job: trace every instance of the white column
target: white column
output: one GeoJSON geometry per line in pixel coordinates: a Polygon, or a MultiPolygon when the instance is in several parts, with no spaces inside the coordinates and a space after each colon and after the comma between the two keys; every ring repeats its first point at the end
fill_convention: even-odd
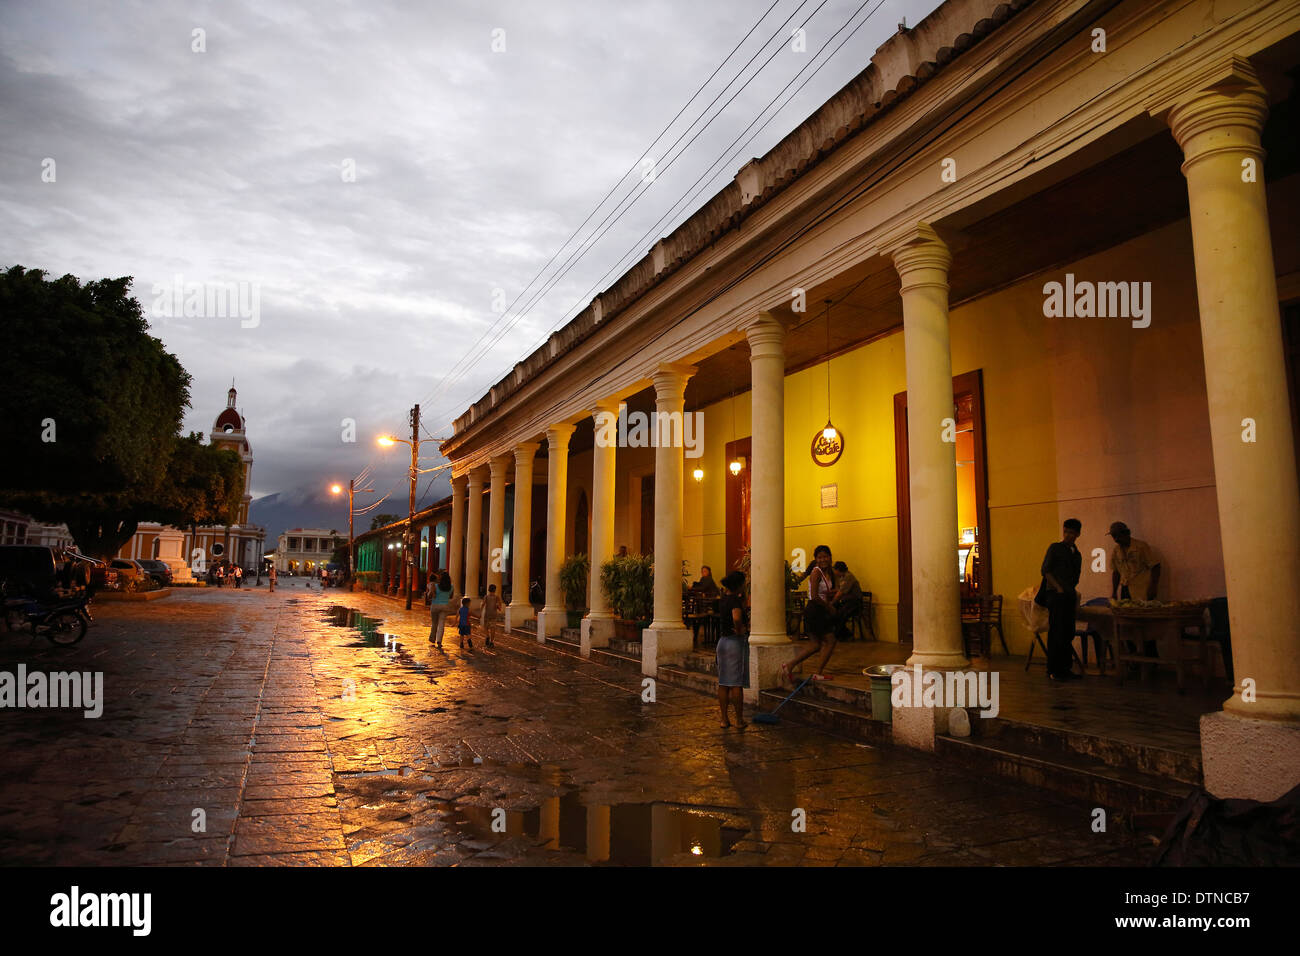
{"type": "Polygon", "coordinates": [[[780,685],[780,666],[798,652],[787,635],[785,611],[784,471],[785,440],[784,425],[785,329],[773,315],[763,312],[746,328],[751,360],[752,454],[751,481],[751,601],[750,668],[751,686],[745,690],[748,699],[756,700],[760,689],[780,685]]]}
{"type": "Polygon", "coordinates": [[[602,426],[617,420],[619,402],[615,398],[597,402],[593,415],[595,427],[595,439],[593,451],[593,485],[591,519],[590,572],[588,592],[590,610],[581,622],[581,655],[588,657],[592,648],[608,647],[614,628],[614,616],[600,583],[601,565],[613,557],[617,440],[609,441],[611,429],[602,426]]]}
{"type": "Polygon", "coordinates": [[[515,629],[534,617],[534,610],[529,599],[529,569],[531,558],[531,538],[533,475],[534,458],[539,445],[535,442],[517,444],[515,449],[514,510],[511,551],[512,571],[512,601],[505,611],[505,628],[515,629]]]}
{"type": "Polygon", "coordinates": [[[462,578],[465,565],[464,558],[466,504],[465,499],[467,479],[464,474],[451,478],[452,500],[452,513],[448,546],[448,572],[452,582],[452,598],[457,607],[464,592],[462,578]]]}
{"type": "Polygon", "coordinates": [[[546,587],[544,608],[538,615],[537,637],[539,642],[544,642],[547,637],[558,637],[567,623],[567,612],[560,583],[560,568],[565,556],[565,525],[566,517],[568,449],[570,438],[575,429],[573,425],[563,423],[550,426],[547,431],[548,453],[548,496],[546,550],[546,587]]]}
{"type": "Polygon", "coordinates": [[[1267,96],[1248,60],[1232,58],[1213,81],[1185,96],[1169,111],[1168,121],[1185,157],[1202,341],[1236,687],[1221,711],[1201,718],[1203,772],[1206,789],[1218,797],[1272,801],[1300,783],[1300,590],[1296,589],[1295,570],[1300,564],[1300,499],[1264,179],[1260,134],[1267,112],[1267,96]]]}
{"type": "Polygon", "coordinates": [[[479,595],[481,558],[482,493],[485,477],[483,469],[479,467],[472,470],[468,477],[467,517],[466,524],[466,570],[465,595],[471,597],[471,610],[477,610],[482,603],[479,595]]]}
{"type": "Polygon", "coordinates": [[[656,675],[660,664],[678,661],[692,649],[692,634],[683,624],[681,617],[682,589],[682,531],[684,448],[681,431],[685,388],[688,380],[698,370],[692,366],[676,364],[662,364],[653,376],[656,395],[655,517],[654,576],[654,615],[650,626],[643,630],[642,651],[642,671],[649,676],[656,675]],[[675,440],[669,440],[663,423],[676,421],[675,440]]]}
{"type": "Polygon", "coordinates": [[[487,583],[489,587],[495,585],[498,598],[503,597],[504,545],[504,526],[506,481],[512,459],[510,455],[502,455],[492,458],[489,464],[490,472],[488,541],[488,566],[487,583]]]}
{"type": "MultiPolygon", "coordinates": [[[[913,649],[907,665],[924,669],[963,669],[969,666],[961,639],[959,581],[953,570],[954,541],[957,530],[956,464],[954,443],[942,440],[948,421],[954,418],[948,308],[948,270],[953,257],[929,224],[921,223],[892,254],[901,282],[907,391],[910,508],[911,516],[913,649]]],[[[946,707],[895,707],[892,720],[894,741],[921,749],[933,751],[935,735],[947,731],[946,707]]]]}
{"type": "Polygon", "coordinates": [[[955,443],[942,440],[946,422],[954,418],[948,307],[948,271],[952,258],[948,248],[927,224],[921,224],[909,241],[894,251],[894,262],[901,279],[906,359],[912,563],[913,653],[907,664],[941,668],[968,666],[961,639],[959,579],[953,571],[954,540],[957,533],[957,508],[955,443]]]}

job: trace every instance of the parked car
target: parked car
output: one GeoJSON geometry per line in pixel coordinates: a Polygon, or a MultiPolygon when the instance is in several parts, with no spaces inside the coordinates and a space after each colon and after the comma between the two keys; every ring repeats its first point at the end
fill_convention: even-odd
{"type": "Polygon", "coordinates": [[[9,591],[41,595],[55,588],[74,588],[82,586],[88,581],[91,588],[97,590],[117,587],[118,572],[103,562],[80,555],[65,573],[65,560],[50,547],[29,545],[0,546],[0,579],[9,591]]]}
{"type": "Polygon", "coordinates": [[[26,545],[0,546],[0,581],[7,594],[14,596],[43,594],[52,590],[56,583],[57,564],[54,550],[46,546],[26,545]]]}
{"type": "Polygon", "coordinates": [[[139,559],[137,563],[141,566],[147,575],[151,577],[162,587],[168,587],[172,584],[174,572],[171,567],[161,560],[151,559],[139,559]]]}
{"type": "Polygon", "coordinates": [[[91,565],[90,574],[90,587],[95,590],[118,590],[122,582],[118,570],[103,562],[97,562],[91,565]]]}
{"type": "Polygon", "coordinates": [[[134,589],[139,582],[150,576],[136,559],[122,559],[118,558],[111,561],[111,567],[118,572],[120,586],[124,589],[134,589]]]}

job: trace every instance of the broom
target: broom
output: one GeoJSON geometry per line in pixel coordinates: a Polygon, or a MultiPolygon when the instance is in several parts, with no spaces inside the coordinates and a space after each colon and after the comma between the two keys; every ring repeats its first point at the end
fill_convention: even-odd
{"type": "Polygon", "coordinates": [[[784,699],[769,713],[757,713],[752,716],[752,720],[756,723],[774,725],[779,723],[779,718],[777,712],[812,679],[813,675],[810,674],[784,699]]]}

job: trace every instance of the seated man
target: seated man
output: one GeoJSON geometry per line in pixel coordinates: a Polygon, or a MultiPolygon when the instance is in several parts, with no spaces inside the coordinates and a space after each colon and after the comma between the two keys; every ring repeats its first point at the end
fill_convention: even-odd
{"type": "Polygon", "coordinates": [[[836,609],[836,636],[842,640],[849,639],[851,635],[850,622],[862,614],[863,607],[863,593],[859,582],[842,560],[834,564],[836,591],[831,597],[836,609]]]}
{"type": "Polygon", "coordinates": [[[712,576],[710,567],[706,565],[701,566],[701,578],[692,585],[691,590],[701,594],[707,597],[716,597],[719,592],[718,584],[712,576]]]}

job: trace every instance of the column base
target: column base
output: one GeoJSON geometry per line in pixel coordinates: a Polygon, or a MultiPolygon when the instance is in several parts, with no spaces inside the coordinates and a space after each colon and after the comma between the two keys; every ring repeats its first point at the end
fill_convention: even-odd
{"type": "Polygon", "coordinates": [[[585,615],[581,622],[580,645],[580,655],[585,658],[590,657],[592,648],[607,648],[614,633],[614,619],[610,617],[593,618],[585,615]]]}
{"type": "Polygon", "coordinates": [[[954,651],[916,651],[906,660],[906,665],[910,668],[920,665],[923,670],[965,670],[970,668],[970,660],[959,650],[954,651]]]}
{"type": "Polygon", "coordinates": [[[787,639],[780,643],[768,643],[754,644],[751,636],[749,647],[749,685],[744,688],[743,698],[747,703],[756,704],[759,699],[760,691],[779,687],[781,683],[780,674],[781,665],[794,659],[799,651],[799,645],[787,639]]]}
{"type": "Polygon", "coordinates": [[[642,630],[642,674],[653,677],[657,675],[658,667],[662,664],[680,663],[693,648],[693,632],[685,627],[677,628],[673,627],[663,628],[650,627],[642,630]]]}
{"type": "Polygon", "coordinates": [[[1226,712],[1204,714],[1200,719],[1203,776],[1205,789],[1213,796],[1220,799],[1241,798],[1267,802],[1277,799],[1300,783],[1300,722],[1292,720],[1270,720],[1249,718],[1226,712]]]}
{"type": "Polygon", "coordinates": [[[935,751],[935,736],[947,732],[948,711],[942,708],[930,707],[891,707],[892,739],[894,743],[929,752],[935,751]]]}
{"type": "Polygon", "coordinates": [[[568,613],[566,609],[545,608],[537,614],[537,643],[544,643],[548,637],[560,638],[563,628],[567,627],[568,613]]]}
{"type": "Polygon", "coordinates": [[[504,610],[504,626],[507,631],[521,628],[523,623],[534,619],[536,612],[531,605],[520,605],[510,604],[504,610]]]}

